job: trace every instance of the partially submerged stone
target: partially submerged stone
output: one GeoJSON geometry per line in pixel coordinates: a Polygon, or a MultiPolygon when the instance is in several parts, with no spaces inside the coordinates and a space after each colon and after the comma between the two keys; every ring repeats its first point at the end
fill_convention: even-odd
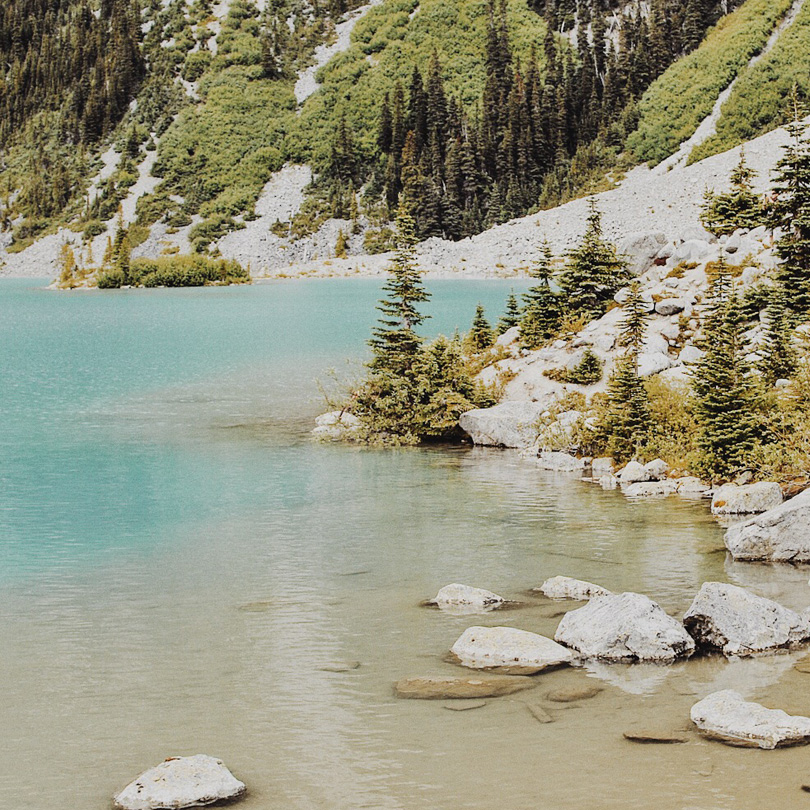
{"type": "Polygon", "coordinates": [[[782,503],[782,491],[778,483],[772,482],[760,482],[741,486],[733,484],[726,484],[716,489],[713,494],[711,508],[712,514],[755,514],[765,512],[778,506],[782,503]]]}
{"type": "Polygon", "coordinates": [[[540,706],[535,704],[526,704],[528,712],[539,722],[544,724],[554,723],[554,718],[540,706]]]}
{"type": "Polygon", "coordinates": [[[761,560],[788,562],[810,562],[810,489],[805,491],[776,507],[729,528],[725,536],[725,545],[735,559],[752,561],[761,560]]]}
{"type": "Polygon", "coordinates": [[[516,693],[536,686],[536,681],[530,677],[520,676],[460,677],[427,676],[404,678],[394,684],[395,695],[400,698],[433,700],[446,699],[476,699],[502,696],[516,693]]]}
{"type": "Polygon", "coordinates": [[[186,757],[172,757],[143,773],[112,798],[114,805],[122,810],[176,810],[234,800],[246,792],[246,785],[235,778],[222,761],[210,756],[198,754],[186,757]]]}
{"type": "Polygon", "coordinates": [[[645,469],[644,465],[636,461],[631,461],[615,476],[619,479],[620,483],[624,485],[642,482],[650,481],[652,477],[649,471],[645,469]]]}
{"type": "Polygon", "coordinates": [[[644,467],[650,475],[652,480],[657,481],[664,480],[669,470],[669,466],[667,462],[662,459],[658,458],[645,464],[644,467]]]}
{"type": "Polygon", "coordinates": [[[684,496],[696,496],[701,497],[710,491],[711,487],[699,478],[694,476],[687,476],[676,479],[677,493],[684,496]]]}
{"type": "Polygon", "coordinates": [[[630,741],[645,744],[677,744],[689,742],[689,736],[686,732],[664,729],[658,729],[654,727],[643,727],[635,729],[629,729],[623,733],[623,737],[630,741]]]}
{"type": "Polygon", "coordinates": [[[724,690],[711,694],[693,706],[690,713],[691,719],[705,736],[733,745],[773,749],[779,746],[805,744],[810,742],[810,717],[792,716],[781,710],[769,709],[757,703],[745,701],[740,694],[732,690],[724,690]]]}
{"type": "Polygon", "coordinates": [[[358,431],[361,425],[359,418],[347,411],[333,411],[321,415],[316,418],[316,426],[312,432],[315,435],[325,439],[338,440],[358,431]]]}
{"type": "Polygon", "coordinates": [[[440,589],[435,598],[431,601],[441,609],[462,610],[466,612],[482,612],[496,608],[504,603],[504,598],[490,591],[457,583],[453,583],[440,589]]]}
{"type": "Polygon", "coordinates": [[[680,622],[671,617],[657,604],[643,594],[629,593],[597,597],[581,608],[567,613],[562,619],[555,634],[555,640],[578,651],[586,657],[610,661],[644,661],[671,662],[680,657],[692,655],[696,645],[680,622]]]}
{"type": "Polygon", "coordinates": [[[614,471],[614,462],[612,457],[599,457],[593,459],[591,463],[592,477],[598,478],[604,475],[612,475],[614,471]]]}
{"type": "Polygon", "coordinates": [[[540,468],[551,471],[566,472],[582,472],[586,465],[584,460],[566,453],[553,451],[545,452],[539,452],[537,459],[537,463],[540,468]]]}
{"type": "Polygon", "coordinates": [[[778,603],[751,593],[737,586],[716,582],[708,582],[703,584],[684,617],[684,625],[700,647],[719,649],[726,655],[746,655],[796,645],[810,638],[810,620],[778,603]]]}
{"type": "Polygon", "coordinates": [[[544,581],[538,589],[546,596],[555,599],[567,599],[581,601],[585,601],[597,596],[611,595],[610,591],[594,583],[563,576],[555,576],[544,581]]]}
{"type": "Polygon", "coordinates": [[[603,691],[603,687],[596,684],[588,684],[583,686],[558,688],[547,693],[546,698],[552,702],[565,703],[569,703],[592,698],[603,691]]]}
{"type": "Polygon", "coordinates": [[[451,652],[463,666],[475,669],[497,669],[525,674],[532,674],[548,668],[568,663],[574,658],[570,651],[548,638],[537,634],[511,627],[477,627],[469,627],[453,645],[451,652]]]}
{"type": "Polygon", "coordinates": [[[640,482],[629,485],[624,490],[624,494],[629,498],[641,498],[664,497],[674,494],[677,490],[677,484],[672,480],[667,480],[640,482]]]}
{"type": "Polygon", "coordinates": [[[467,700],[465,701],[457,701],[444,705],[443,708],[451,711],[462,712],[485,707],[487,704],[485,700],[467,700]]]}

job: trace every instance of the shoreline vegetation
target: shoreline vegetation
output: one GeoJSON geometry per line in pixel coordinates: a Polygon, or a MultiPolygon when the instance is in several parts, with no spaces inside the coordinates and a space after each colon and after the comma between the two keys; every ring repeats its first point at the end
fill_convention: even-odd
{"type": "MultiPolygon", "coordinates": [[[[468,333],[425,344],[415,331],[424,320],[417,308],[427,297],[414,261],[413,219],[403,204],[397,218],[399,245],[380,310],[382,315],[370,341],[373,356],[364,382],[345,396],[328,402],[333,411],[319,423],[321,436],[375,444],[410,444],[464,439],[458,418],[471,411],[495,414],[513,373],[504,358],[538,355],[549,348],[578,342],[586,347],[574,366],[544,369],[543,375],[560,384],[527,421],[528,402],[522,420],[535,435],[520,446],[584,457],[611,457],[618,465],[662,459],[675,474],[699,477],[714,484],[770,480],[797,492],[810,482],[810,342],[810,143],[797,101],[788,144],[776,169],[772,191],[762,199],[752,191],[752,174],[742,153],[726,194],[707,192],[701,218],[708,237],[726,244],[749,233],[769,234],[778,262],[754,284],[742,284],[742,267],[729,265],[722,250],[716,260],[704,262],[705,279],[686,318],[684,303],[674,309],[679,342],[687,331],[694,362],[680,380],[666,379],[645,369],[650,314],[661,314],[661,296],[653,296],[602,233],[600,212],[591,200],[585,235],[558,267],[546,243],[530,273],[537,282],[519,303],[513,295],[498,326],[492,330],[480,306],[468,333]],[[605,364],[582,336],[604,319],[619,315],[611,353],[612,370],[605,381],[605,364]],[[753,326],[763,334],[756,348],[748,343],[753,326]]],[[[681,262],[668,274],[677,278],[699,266],[697,262],[681,262]]]]}

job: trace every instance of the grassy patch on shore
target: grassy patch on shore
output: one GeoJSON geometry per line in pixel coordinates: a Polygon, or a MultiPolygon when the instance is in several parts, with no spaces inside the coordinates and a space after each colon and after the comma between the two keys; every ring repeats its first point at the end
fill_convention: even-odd
{"type": "Polygon", "coordinates": [[[114,289],[124,286],[151,287],[185,287],[239,284],[250,283],[250,276],[247,270],[234,260],[214,259],[199,255],[171,256],[154,259],[134,259],[126,272],[118,268],[113,268],[100,272],[97,278],[97,286],[101,289],[114,289]]]}

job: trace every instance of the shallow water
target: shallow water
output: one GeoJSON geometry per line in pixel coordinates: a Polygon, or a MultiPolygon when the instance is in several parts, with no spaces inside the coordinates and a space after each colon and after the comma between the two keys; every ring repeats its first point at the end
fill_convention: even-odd
{"type": "MultiPolygon", "coordinates": [[[[378,292],[375,282],[340,280],[209,290],[58,294],[21,282],[0,282],[0,729],[0,807],[18,810],[71,807],[99,810],[135,775],[168,755],[208,753],[221,757],[250,788],[245,810],[525,808],[799,808],[810,804],[800,785],[810,781],[810,748],[765,751],[730,748],[692,736],[686,745],[658,746],[626,742],[621,731],[642,724],[687,729],[689,706],[712,690],[730,687],[789,712],[810,714],[810,678],[791,669],[804,652],[731,662],[713,657],[669,666],[601,666],[542,673],[534,689],[463,712],[448,712],[444,702],[397,701],[390,687],[399,676],[465,672],[442,660],[454,640],[471,623],[506,624],[551,635],[566,604],[525,596],[546,577],[561,573],[648,594],[674,613],[683,612],[703,580],[730,580],[799,609],[810,602],[806,569],[730,564],[722,550],[722,532],[701,503],[674,500],[629,504],[621,494],[538,470],[514,453],[463,448],[381,451],[312,443],[307,432],[320,406],[314,378],[361,356],[378,292]],[[523,609],[456,618],[417,604],[451,581],[468,582],[525,602],[523,609]],[[573,704],[553,704],[544,697],[552,688],[589,682],[605,687],[596,697],[573,704]],[[556,722],[540,725],[525,704],[542,704],[556,722]],[[361,663],[344,673],[322,669],[341,662],[361,663]]],[[[432,330],[465,328],[479,299],[493,312],[501,307],[510,286],[495,282],[435,282],[432,330]]]]}

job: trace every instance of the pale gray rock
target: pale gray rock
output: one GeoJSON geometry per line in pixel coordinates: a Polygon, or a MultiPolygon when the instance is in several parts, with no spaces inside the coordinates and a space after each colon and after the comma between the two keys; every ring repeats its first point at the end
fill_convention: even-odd
{"type": "Polygon", "coordinates": [[[728,528],[725,537],[725,545],[736,560],[762,560],[786,562],[810,562],[810,490],[806,490],[799,495],[775,508],[728,528]]]}
{"type": "Polygon", "coordinates": [[[571,662],[573,655],[569,650],[552,640],[537,634],[511,627],[473,627],[467,628],[450,650],[463,666],[474,669],[488,669],[518,671],[522,674],[529,674],[571,662]]]}
{"type": "Polygon", "coordinates": [[[598,480],[599,485],[605,490],[611,490],[617,488],[619,485],[619,480],[614,476],[609,474],[601,476],[598,480]]]}
{"type": "Polygon", "coordinates": [[[702,496],[710,491],[711,487],[700,479],[691,475],[677,479],[676,478],[677,490],[678,495],[693,495],[702,496]]]}
{"type": "Polygon", "coordinates": [[[585,657],[613,661],[646,661],[671,662],[682,656],[689,656],[694,652],[695,644],[680,622],[671,617],[657,604],[643,594],[627,593],[593,598],[585,607],[568,612],[562,619],[555,634],[555,640],[578,651],[585,657]]]}
{"type": "Polygon", "coordinates": [[[682,299],[674,298],[668,298],[657,302],[655,306],[655,310],[659,315],[668,316],[682,312],[687,304],[682,299]]]}
{"type": "Polygon", "coordinates": [[[245,784],[235,778],[221,760],[205,755],[199,754],[186,757],[172,757],[140,775],[113,798],[114,805],[122,810],[178,810],[185,808],[209,805],[219,802],[230,801],[244,795],[246,788],[245,784]]]}
{"type": "Polygon", "coordinates": [[[662,352],[644,353],[638,356],[638,372],[640,377],[644,378],[655,375],[672,367],[673,363],[672,359],[666,354],[662,352]]]}
{"type": "Polygon", "coordinates": [[[699,362],[706,352],[693,345],[689,344],[683,347],[678,356],[678,359],[685,364],[693,364],[699,362]]]}
{"type": "Polygon", "coordinates": [[[316,418],[316,426],[312,432],[313,434],[322,438],[331,439],[341,439],[348,435],[356,432],[360,427],[361,423],[359,418],[353,414],[347,411],[334,411],[321,415],[316,418]]]}
{"type": "Polygon", "coordinates": [[[595,347],[602,352],[606,353],[612,350],[615,344],[615,336],[607,334],[606,335],[602,335],[596,338],[594,342],[595,347]]]}
{"type": "Polygon", "coordinates": [[[630,272],[635,276],[639,275],[648,269],[666,242],[666,235],[662,232],[638,232],[629,234],[618,244],[618,252],[628,260],[630,272]]]}
{"type": "Polygon", "coordinates": [[[644,467],[649,473],[651,477],[651,480],[660,481],[665,478],[669,470],[669,464],[662,459],[658,458],[645,464],[644,467]]]}
{"type": "Polygon", "coordinates": [[[678,246],[675,250],[670,260],[675,264],[686,262],[699,262],[709,254],[710,250],[708,242],[701,239],[689,239],[678,246]]]}
{"type": "Polygon", "coordinates": [[[520,331],[519,326],[513,326],[508,329],[496,339],[496,345],[503,346],[508,346],[516,342],[520,339],[520,331]]]}
{"type": "Polygon", "coordinates": [[[582,472],[586,466],[584,460],[563,452],[549,451],[543,451],[538,454],[537,461],[538,466],[543,469],[552,471],[571,472],[582,472]]]}
{"type": "Polygon", "coordinates": [[[699,646],[722,650],[726,656],[745,655],[797,645],[810,638],[810,621],[805,617],[771,600],[755,595],[738,586],[716,582],[706,582],[701,588],[684,617],[684,625],[699,646]]]}
{"type": "Polygon", "coordinates": [[[741,245],[741,235],[736,232],[727,238],[723,248],[726,253],[731,254],[737,252],[741,245]]]}
{"type": "Polygon", "coordinates": [[[759,482],[740,486],[733,484],[726,484],[716,489],[713,494],[711,508],[712,514],[755,514],[765,512],[780,505],[783,499],[781,488],[776,482],[759,482]]]}
{"type": "Polygon", "coordinates": [[[651,481],[651,474],[640,462],[634,461],[630,461],[616,476],[622,485],[651,481]]]}
{"type": "Polygon", "coordinates": [[[629,485],[624,490],[625,496],[629,498],[640,498],[663,497],[671,495],[675,493],[677,489],[676,481],[670,480],[640,482],[629,485]]]}
{"type": "Polygon", "coordinates": [[[611,591],[593,583],[563,576],[555,576],[544,581],[539,589],[543,594],[550,598],[583,601],[599,596],[611,595],[611,591]]]}
{"type": "Polygon", "coordinates": [[[473,442],[478,445],[524,448],[531,446],[537,437],[537,425],[541,415],[545,411],[545,407],[534,402],[504,402],[491,408],[473,410],[462,414],[458,423],[464,431],[469,434],[473,442]]]}
{"type": "Polygon", "coordinates": [[[614,468],[614,460],[610,457],[599,457],[592,460],[591,467],[592,473],[594,477],[598,477],[602,475],[612,475],[614,468]]]}
{"type": "Polygon", "coordinates": [[[476,612],[490,610],[504,603],[504,598],[490,591],[457,583],[453,583],[440,589],[433,601],[439,608],[444,609],[467,609],[471,612],[476,612]]]}
{"type": "Polygon", "coordinates": [[[668,340],[659,333],[655,332],[647,333],[641,354],[646,354],[667,353],[669,348],[668,340]]]}
{"type": "Polygon", "coordinates": [[[724,690],[710,694],[693,706],[690,713],[692,721],[705,736],[734,745],[756,747],[770,750],[779,746],[804,744],[810,741],[810,718],[790,715],[781,710],[768,709],[760,704],[745,701],[737,691],[724,690]]]}

